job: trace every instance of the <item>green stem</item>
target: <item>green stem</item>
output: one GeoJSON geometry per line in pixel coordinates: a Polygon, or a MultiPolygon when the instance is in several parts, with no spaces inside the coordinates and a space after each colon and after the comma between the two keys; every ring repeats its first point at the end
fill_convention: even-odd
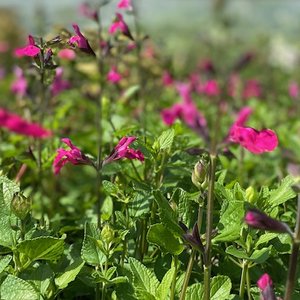
{"type": "Polygon", "coordinates": [[[100,300],[101,299],[100,296],[100,283],[96,283],[95,294],[95,300],[100,300]]]}
{"type": "Polygon", "coordinates": [[[286,283],[286,289],[285,293],[284,300],[290,300],[292,296],[296,279],[296,275],[298,259],[299,250],[300,242],[300,195],[298,195],[297,219],[293,242],[292,251],[290,258],[289,264],[288,275],[286,283]]]}
{"type": "Polygon", "coordinates": [[[248,300],[252,300],[250,289],[251,289],[251,283],[249,271],[249,264],[247,269],[246,276],[246,280],[247,290],[248,300]]]}
{"type": "Polygon", "coordinates": [[[193,267],[195,257],[195,253],[196,253],[194,249],[192,249],[191,255],[189,261],[188,266],[186,271],[184,280],[183,285],[180,296],[180,300],[184,300],[185,298],[186,292],[188,285],[191,274],[193,267]]]}
{"type": "Polygon", "coordinates": [[[248,262],[245,260],[243,260],[242,269],[241,280],[240,282],[239,295],[241,299],[244,299],[245,285],[246,281],[246,277],[248,270],[248,262]]]}
{"type": "Polygon", "coordinates": [[[210,155],[210,159],[209,180],[208,192],[207,205],[207,216],[206,239],[205,256],[204,265],[204,300],[210,300],[210,288],[211,266],[211,251],[212,241],[213,219],[213,215],[214,193],[215,176],[217,156],[213,150],[210,155]]]}
{"type": "Polygon", "coordinates": [[[171,287],[170,296],[170,300],[174,300],[175,298],[175,294],[176,280],[178,268],[178,257],[179,256],[175,255],[173,257],[173,264],[175,268],[174,276],[173,277],[171,287]]]}

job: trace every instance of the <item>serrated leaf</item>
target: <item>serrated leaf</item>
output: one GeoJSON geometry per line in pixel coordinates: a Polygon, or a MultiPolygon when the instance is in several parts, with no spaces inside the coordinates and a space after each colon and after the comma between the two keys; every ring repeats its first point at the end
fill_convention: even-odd
{"type": "Polygon", "coordinates": [[[174,129],[169,129],[165,131],[158,137],[157,141],[158,147],[161,150],[169,148],[171,148],[174,139],[175,131],[174,129]]]}
{"type": "Polygon", "coordinates": [[[159,190],[153,192],[155,199],[158,205],[158,208],[161,221],[165,227],[176,235],[180,237],[184,233],[182,229],[178,224],[178,218],[166,199],[165,198],[159,190]]]}
{"type": "Polygon", "coordinates": [[[98,245],[97,241],[100,237],[100,232],[96,224],[85,223],[84,236],[84,238],[81,252],[81,256],[84,261],[89,264],[94,266],[98,266],[102,264],[106,261],[106,258],[104,254],[100,249],[98,245]]]}
{"type": "Polygon", "coordinates": [[[278,205],[283,203],[290,199],[294,198],[296,195],[292,188],[291,187],[295,182],[293,178],[290,176],[288,176],[283,179],[282,180],[278,188],[270,191],[270,197],[267,202],[267,205],[271,205],[273,207],[278,206],[278,205]]]}
{"type": "Polygon", "coordinates": [[[8,211],[10,211],[10,207],[11,201],[16,193],[20,192],[20,187],[13,181],[9,179],[5,176],[4,175],[0,175],[0,185],[4,186],[3,187],[3,196],[5,205],[8,211]]]}
{"type": "Polygon", "coordinates": [[[131,271],[133,275],[133,285],[135,290],[140,291],[144,291],[149,293],[154,296],[159,285],[159,282],[156,277],[154,273],[137,260],[131,257],[130,259],[129,257],[129,263],[131,271]]]}
{"type": "Polygon", "coordinates": [[[59,289],[63,289],[67,287],[69,283],[75,280],[76,276],[77,276],[84,265],[84,261],[80,259],[78,259],[68,266],[63,273],[59,276],[55,278],[55,283],[58,288],[59,289]]]}
{"type": "Polygon", "coordinates": [[[175,267],[171,267],[164,276],[157,290],[156,294],[156,298],[163,300],[168,299],[168,296],[170,292],[170,288],[176,271],[175,267]]]}
{"type": "Polygon", "coordinates": [[[12,275],[8,275],[7,277],[2,284],[0,289],[1,293],[1,299],[4,300],[37,300],[40,298],[39,297],[37,293],[31,284],[22,279],[12,275]]]}
{"type": "Polygon", "coordinates": [[[29,258],[31,262],[38,260],[49,260],[53,261],[58,259],[62,254],[64,250],[64,240],[62,239],[51,237],[39,237],[32,239],[23,241],[18,244],[17,249],[20,254],[26,258],[29,258]]]}
{"type": "Polygon", "coordinates": [[[105,180],[104,179],[102,183],[104,191],[108,194],[111,195],[116,195],[118,193],[118,189],[117,185],[116,185],[113,183],[109,181],[105,180]]]}
{"type": "Polygon", "coordinates": [[[186,295],[185,299],[188,300],[202,300],[204,296],[204,289],[202,284],[200,283],[195,283],[197,284],[193,284],[187,288],[186,295]]]}
{"type": "Polygon", "coordinates": [[[12,256],[11,255],[7,255],[3,257],[1,257],[0,262],[0,273],[2,273],[9,264],[12,259],[12,256]]]}
{"type": "Polygon", "coordinates": [[[138,289],[136,292],[137,298],[140,300],[157,300],[155,296],[148,292],[147,291],[138,289]]]}
{"type": "Polygon", "coordinates": [[[211,284],[210,299],[213,300],[217,300],[226,299],[229,297],[232,286],[230,278],[226,276],[216,276],[211,279],[211,281],[210,286],[211,284]]]}
{"type": "Polygon", "coordinates": [[[147,238],[148,242],[155,244],[160,247],[162,251],[173,254],[174,255],[179,255],[184,249],[183,245],[180,244],[180,242],[177,237],[175,237],[173,233],[169,230],[163,225],[163,224],[159,223],[157,224],[151,225],[149,230],[147,234],[147,238]]]}

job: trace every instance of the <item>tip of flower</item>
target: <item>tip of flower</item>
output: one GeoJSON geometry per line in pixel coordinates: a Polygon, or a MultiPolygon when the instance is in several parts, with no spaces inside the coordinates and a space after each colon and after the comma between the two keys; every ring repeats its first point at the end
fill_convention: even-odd
{"type": "Polygon", "coordinates": [[[259,287],[261,291],[264,291],[268,286],[272,286],[273,284],[272,280],[269,274],[266,273],[262,275],[257,282],[257,286],[259,287]]]}

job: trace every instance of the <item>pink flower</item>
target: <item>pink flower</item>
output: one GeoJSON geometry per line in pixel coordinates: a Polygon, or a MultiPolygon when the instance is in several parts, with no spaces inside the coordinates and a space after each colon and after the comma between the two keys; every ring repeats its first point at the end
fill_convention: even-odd
{"type": "Polygon", "coordinates": [[[6,128],[11,131],[22,135],[35,137],[36,138],[46,138],[52,135],[51,131],[49,131],[43,128],[38,124],[29,122],[23,119],[19,116],[15,114],[13,114],[1,108],[0,109],[0,127],[2,127],[6,128]]]}
{"type": "Polygon", "coordinates": [[[76,24],[72,24],[73,28],[76,34],[77,35],[73,36],[69,39],[69,43],[75,45],[82,51],[88,54],[94,55],[95,57],[95,54],[91,47],[90,46],[88,41],[81,32],[79,26],[76,24]]]}
{"type": "Polygon", "coordinates": [[[124,158],[133,159],[137,159],[141,161],[144,161],[144,157],[143,153],[139,150],[135,150],[131,148],[129,148],[129,145],[133,143],[136,139],[136,137],[131,136],[133,137],[124,137],[120,140],[118,144],[113,150],[109,156],[103,161],[103,165],[104,165],[113,161],[118,160],[124,158]]]}
{"type": "Polygon", "coordinates": [[[74,165],[80,165],[78,164],[87,165],[93,165],[92,162],[79,148],[72,144],[71,140],[68,138],[62,138],[61,141],[67,145],[70,149],[71,150],[67,150],[62,148],[57,149],[57,154],[53,162],[53,167],[54,173],[55,175],[59,174],[60,171],[63,166],[69,162],[70,163],[74,165]]]}
{"type": "Polygon", "coordinates": [[[109,28],[108,32],[112,35],[119,31],[125,35],[126,36],[133,40],[134,40],[129,30],[128,26],[125,22],[122,15],[120,13],[116,13],[116,18],[114,22],[113,22],[109,28]]]}
{"type": "Polygon", "coordinates": [[[63,49],[59,51],[57,55],[58,55],[59,58],[70,61],[74,60],[76,58],[76,54],[74,50],[70,49],[63,49]]]}
{"type": "Polygon", "coordinates": [[[296,99],[299,97],[299,87],[297,83],[293,81],[293,83],[292,81],[289,85],[288,91],[289,89],[289,95],[291,98],[296,99]]]}
{"type": "Polygon", "coordinates": [[[87,3],[81,3],[79,7],[79,13],[84,16],[88,18],[97,22],[98,22],[98,12],[94,9],[87,3]]]}
{"type": "Polygon", "coordinates": [[[121,74],[117,72],[117,68],[116,67],[112,67],[108,74],[107,75],[107,80],[114,84],[116,84],[122,80],[122,76],[121,74]]]}
{"type": "Polygon", "coordinates": [[[164,87],[165,85],[165,87],[173,85],[174,81],[171,75],[168,71],[164,71],[163,74],[162,79],[162,83],[164,87]]]}
{"type": "Polygon", "coordinates": [[[229,131],[228,140],[234,143],[238,143],[249,151],[255,154],[260,154],[264,152],[268,152],[272,151],[276,148],[278,144],[278,140],[277,136],[275,132],[269,129],[264,129],[260,131],[250,127],[245,127],[244,125],[252,111],[249,107],[245,107],[239,112],[238,117],[234,124],[231,127],[229,131]]]}
{"type": "Polygon", "coordinates": [[[14,72],[16,79],[12,82],[11,87],[11,91],[15,94],[21,97],[23,97],[26,95],[28,86],[27,81],[25,77],[22,69],[18,67],[17,66],[14,70],[14,72]]]}
{"type": "Polygon", "coordinates": [[[262,299],[263,300],[275,300],[277,299],[274,292],[273,287],[273,283],[271,278],[269,274],[266,273],[262,275],[257,282],[257,285],[261,291],[262,299]]]}
{"type": "Polygon", "coordinates": [[[214,80],[209,80],[204,84],[203,91],[206,95],[211,97],[219,95],[220,91],[219,90],[218,83],[214,80]]]}
{"type": "Polygon", "coordinates": [[[238,97],[240,93],[240,90],[241,80],[239,75],[235,73],[234,73],[230,75],[227,85],[227,92],[230,97],[238,97]]]}
{"type": "Polygon", "coordinates": [[[34,39],[30,34],[28,37],[28,45],[24,47],[15,49],[15,56],[20,57],[26,56],[33,57],[40,53],[40,48],[35,45],[35,43],[34,39]]]}
{"type": "Polygon", "coordinates": [[[71,85],[70,82],[63,79],[63,68],[59,67],[55,69],[56,73],[56,74],[53,82],[50,88],[52,96],[56,96],[57,95],[61,92],[65,90],[70,89],[71,85]]]}
{"type": "Polygon", "coordinates": [[[211,74],[217,73],[216,72],[213,62],[211,61],[213,60],[208,59],[204,59],[204,60],[200,62],[200,69],[206,73],[211,74]]]}
{"type": "Polygon", "coordinates": [[[257,98],[261,96],[261,88],[260,84],[257,80],[253,79],[249,80],[247,80],[243,90],[242,95],[244,99],[248,99],[253,97],[257,97],[257,98]]]}
{"type": "Polygon", "coordinates": [[[117,5],[117,6],[119,9],[123,9],[132,10],[132,7],[131,0],[120,0],[117,5]]]}

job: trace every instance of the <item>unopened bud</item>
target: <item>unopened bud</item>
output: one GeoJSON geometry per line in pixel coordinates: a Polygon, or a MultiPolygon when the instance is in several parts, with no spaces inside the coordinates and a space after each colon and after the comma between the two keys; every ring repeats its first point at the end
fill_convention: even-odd
{"type": "Polygon", "coordinates": [[[246,191],[246,198],[248,202],[253,203],[255,202],[256,194],[255,189],[251,186],[250,186],[246,189],[245,193],[246,191]]]}
{"type": "Polygon", "coordinates": [[[276,297],[273,289],[273,285],[271,277],[266,273],[262,275],[257,282],[257,285],[261,291],[261,295],[263,300],[276,300],[276,297]]]}
{"type": "Polygon", "coordinates": [[[12,211],[19,219],[24,220],[28,214],[31,210],[32,202],[30,198],[27,198],[23,195],[18,193],[18,194],[15,195],[11,202],[11,209],[12,211]]]}
{"type": "Polygon", "coordinates": [[[194,185],[200,189],[204,189],[206,187],[207,183],[206,176],[207,172],[206,167],[203,162],[203,161],[199,160],[201,161],[197,162],[192,173],[192,177],[191,178],[194,185]]]}
{"type": "Polygon", "coordinates": [[[109,226],[111,225],[105,224],[101,232],[101,236],[103,241],[108,244],[112,242],[114,238],[114,230],[109,226]]]}
{"type": "Polygon", "coordinates": [[[257,229],[271,231],[271,232],[286,233],[293,235],[291,230],[288,225],[284,223],[270,217],[264,213],[256,209],[252,209],[248,210],[245,216],[244,220],[248,226],[257,229]]]}

